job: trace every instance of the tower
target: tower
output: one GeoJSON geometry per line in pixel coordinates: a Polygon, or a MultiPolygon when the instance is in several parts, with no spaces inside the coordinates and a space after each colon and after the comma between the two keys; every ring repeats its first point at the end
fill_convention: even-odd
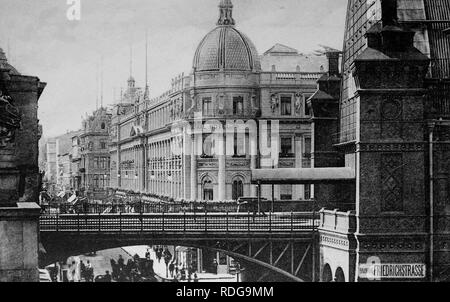
{"type": "MultiPolygon", "coordinates": [[[[443,97],[448,77],[442,63],[449,59],[442,44],[442,20],[450,20],[447,1],[400,0],[360,1],[349,0],[348,5],[342,67],[343,78],[339,103],[339,133],[332,149],[345,159],[343,165],[355,170],[354,196],[347,199],[352,206],[342,205],[335,211],[326,210],[322,212],[320,229],[321,273],[322,281],[413,280],[430,280],[439,260],[443,267],[447,261],[443,258],[447,238],[441,233],[438,240],[435,233],[449,228],[439,215],[445,213],[433,214],[436,205],[432,204],[433,197],[446,195],[448,191],[442,185],[436,190],[436,180],[433,176],[433,160],[438,161],[438,153],[431,150],[435,142],[429,137],[429,126],[439,120],[448,118],[448,100],[443,97]],[[439,253],[433,249],[436,245],[440,247],[439,253]],[[373,270],[377,270],[375,275],[367,274],[373,270]]],[[[448,178],[441,173],[440,183],[448,182],[448,178]]],[[[440,163],[445,166],[447,161],[441,158],[440,163]]],[[[442,140],[441,147],[449,145],[442,140]]]]}
{"type": "Polygon", "coordinates": [[[41,177],[38,166],[38,142],[42,134],[42,129],[38,123],[37,114],[38,101],[44,89],[46,84],[41,82],[37,77],[23,76],[12,66],[8,63],[5,53],[0,48],[0,240],[1,244],[0,263],[0,282],[10,281],[38,281],[38,225],[40,209],[37,203],[41,185],[41,177]]]}

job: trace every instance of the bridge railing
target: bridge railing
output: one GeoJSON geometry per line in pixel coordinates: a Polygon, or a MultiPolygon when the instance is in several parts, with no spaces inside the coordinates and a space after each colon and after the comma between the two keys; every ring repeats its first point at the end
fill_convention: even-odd
{"type": "MultiPolygon", "coordinates": [[[[84,203],[75,205],[62,204],[41,205],[43,214],[55,213],[64,214],[97,214],[142,213],[181,213],[185,212],[192,213],[221,213],[254,212],[256,205],[246,203],[240,204],[236,202],[176,202],[172,203],[162,202],[133,202],[135,203],[105,204],[84,203]]],[[[333,201],[322,202],[311,200],[291,200],[275,201],[263,200],[260,204],[261,211],[266,212],[308,212],[319,211],[323,208],[345,210],[354,210],[355,203],[331,202],[333,201]]]]}
{"type": "Polygon", "coordinates": [[[255,214],[250,212],[246,213],[185,213],[169,214],[164,213],[156,214],[143,213],[135,214],[42,214],[40,220],[40,232],[112,232],[116,233],[129,232],[172,233],[201,233],[205,232],[216,233],[290,233],[312,231],[319,225],[319,214],[305,213],[279,213],[255,214]]]}

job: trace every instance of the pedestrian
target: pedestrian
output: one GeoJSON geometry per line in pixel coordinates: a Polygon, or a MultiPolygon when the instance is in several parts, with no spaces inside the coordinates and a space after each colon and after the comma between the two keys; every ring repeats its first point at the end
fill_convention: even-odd
{"type": "Polygon", "coordinates": [[[169,270],[171,278],[173,278],[174,274],[175,266],[173,260],[169,265],[169,270]]]}
{"type": "Polygon", "coordinates": [[[214,259],[213,264],[214,270],[214,272],[217,276],[218,272],[218,263],[216,259],[214,259]]]}
{"type": "Polygon", "coordinates": [[[159,264],[160,262],[162,257],[162,253],[161,250],[158,250],[156,254],[158,261],[159,264]]]}
{"type": "Polygon", "coordinates": [[[72,271],[72,279],[73,281],[71,282],[79,282],[80,280],[79,272],[78,268],[79,268],[76,262],[77,261],[72,261],[72,267],[71,265],[72,271]]]}
{"type": "Polygon", "coordinates": [[[86,282],[86,266],[82,260],[80,262],[80,281],[84,279],[86,282]]]}
{"type": "Polygon", "coordinates": [[[181,270],[181,276],[180,280],[182,281],[186,280],[186,272],[184,268],[182,269],[181,270]]]}
{"type": "Polygon", "coordinates": [[[67,281],[70,282],[74,282],[73,279],[72,271],[73,271],[71,264],[69,264],[68,267],[67,274],[66,272],[67,276],[67,281]]]}
{"type": "Polygon", "coordinates": [[[196,273],[194,273],[194,282],[199,282],[199,279],[196,273]]]}
{"type": "Polygon", "coordinates": [[[106,271],[106,275],[105,275],[103,280],[105,281],[103,282],[112,282],[112,276],[111,276],[109,271],[107,269],[106,271]]]}
{"type": "Polygon", "coordinates": [[[145,254],[145,258],[148,260],[150,260],[150,255],[151,257],[150,250],[148,247],[147,250],[145,254]]]}
{"type": "Polygon", "coordinates": [[[110,261],[112,272],[112,279],[115,279],[116,281],[118,274],[118,270],[116,261],[114,259],[110,259],[110,261]]]}
{"type": "Polygon", "coordinates": [[[87,277],[86,282],[93,282],[94,274],[94,270],[89,260],[87,262],[86,271],[87,277]]]}
{"type": "Polygon", "coordinates": [[[122,256],[123,255],[119,255],[118,264],[119,268],[122,269],[123,269],[124,265],[124,260],[122,256]]]}

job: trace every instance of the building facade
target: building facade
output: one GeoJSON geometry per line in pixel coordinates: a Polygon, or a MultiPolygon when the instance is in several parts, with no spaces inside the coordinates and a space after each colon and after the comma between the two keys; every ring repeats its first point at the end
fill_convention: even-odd
{"type": "Polygon", "coordinates": [[[44,170],[45,174],[43,180],[47,191],[52,194],[56,194],[74,189],[72,181],[71,182],[72,172],[71,160],[72,154],[72,137],[77,136],[82,132],[78,131],[72,131],[56,137],[47,138],[41,148],[40,152],[43,154],[44,170]]]}
{"type": "Polygon", "coordinates": [[[339,199],[344,201],[337,211],[323,211],[320,228],[320,259],[321,277],[323,281],[377,281],[448,280],[449,259],[448,236],[449,169],[450,123],[449,74],[450,46],[450,0],[413,0],[349,1],[348,5],[343,61],[343,79],[340,96],[328,89],[337,85],[319,85],[319,89],[311,100],[314,118],[314,161],[319,157],[319,166],[314,162],[314,167],[344,167],[354,173],[354,180],[345,184],[350,195],[342,196],[343,184],[315,185],[316,197],[325,200],[339,199]],[[326,144],[319,138],[329,137],[339,128],[339,134],[333,144],[326,144]],[[332,155],[326,159],[323,154],[332,155]]]}
{"type": "Polygon", "coordinates": [[[80,182],[80,190],[84,196],[91,200],[103,200],[107,195],[110,179],[110,155],[108,147],[109,143],[109,131],[111,124],[111,114],[107,108],[101,107],[95,111],[83,121],[81,134],[77,137],[73,137],[71,141],[73,154],[72,158],[74,166],[79,168],[73,175],[73,182],[80,182]]]}
{"type": "MultiPolygon", "coordinates": [[[[258,167],[310,167],[311,141],[311,116],[305,101],[315,92],[317,80],[328,70],[327,56],[306,55],[286,46],[278,44],[261,56],[249,38],[236,29],[232,13],[233,6],[230,1],[220,1],[220,18],[216,27],[201,41],[195,53],[191,74],[183,74],[173,79],[170,90],[157,98],[149,99],[148,88],[137,88],[132,77],[128,80],[128,87],[113,114],[111,128],[111,187],[119,191],[129,191],[146,194],[149,199],[197,200],[234,200],[244,196],[257,197],[256,186],[251,184],[251,170],[258,167]],[[258,155],[257,145],[263,142],[270,146],[272,142],[279,147],[276,153],[265,157],[258,155]],[[231,125],[221,136],[207,134],[214,131],[212,124],[224,129],[231,125]],[[260,131],[267,125],[269,131],[260,131]]],[[[262,187],[262,196],[269,199],[302,200],[312,197],[309,185],[277,186],[272,193],[272,186],[262,187]]]]}
{"type": "Polygon", "coordinates": [[[39,148],[38,143],[42,133],[42,129],[39,125],[37,115],[38,101],[46,85],[40,81],[38,77],[22,75],[15,68],[9,64],[5,54],[0,47],[0,239],[1,243],[0,262],[0,282],[38,282],[39,278],[38,265],[38,235],[40,209],[37,205],[41,183],[41,176],[39,172],[38,159],[39,148]]]}

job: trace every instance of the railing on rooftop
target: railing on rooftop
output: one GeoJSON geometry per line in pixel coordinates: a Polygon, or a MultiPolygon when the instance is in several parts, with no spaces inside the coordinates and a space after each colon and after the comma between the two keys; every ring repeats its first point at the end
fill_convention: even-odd
{"type": "Polygon", "coordinates": [[[303,81],[307,80],[312,81],[316,81],[325,73],[321,72],[278,72],[274,71],[276,72],[262,72],[261,75],[261,82],[274,81],[303,81]]]}

